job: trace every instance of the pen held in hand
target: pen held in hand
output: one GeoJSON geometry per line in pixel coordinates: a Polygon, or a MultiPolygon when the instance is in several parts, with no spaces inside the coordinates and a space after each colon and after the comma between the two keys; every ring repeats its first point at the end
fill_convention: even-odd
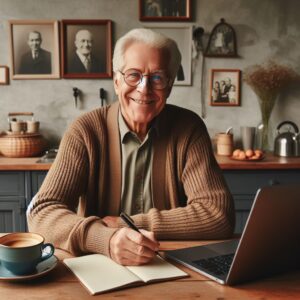
{"type": "MultiPolygon", "coordinates": [[[[138,232],[143,235],[138,228],[134,223],[133,219],[125,213],[123,212],[121,212],[120,216],[124,222],[128,225],[128,227],[138,232]]],[[[161,258],[163,259],[163,258],[159,253],[158,251],[155,251],[156,255],[157,255],[161,258]]]]}

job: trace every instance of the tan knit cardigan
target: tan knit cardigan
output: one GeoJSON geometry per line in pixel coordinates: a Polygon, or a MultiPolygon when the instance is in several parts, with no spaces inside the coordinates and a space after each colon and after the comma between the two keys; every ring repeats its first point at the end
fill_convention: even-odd
{"type": "MultiPolygon", "coordinates": [[[[37,232],[45,236],[47,242],[52,242],[56,247],[64,249],[75,255],[86,253],[102,253],[109,256],[109,240],[117,229],[106,227],[100,218],[109,215],[117,216],[120,212],[121,184],[121,153],[118,124],[118,102],[112,105],[89,112],[78,118],[69,128],[62,139],[57,157],[32,204],[27,216],[30,231],[37,232]]],[[[167,104],[159,117],[159,135],[154,141],[154,151],[152,175],[152,190],[154,207],[148,213],[132,216],[137,226],[154,232],[157,239],[214,239],[230,237],[234,227],[234,208],[232,199],[213,154],[209,136],[202,120],[194,113],[185,109],[167,104]]],[[[120,220],[119,227],[124,225],[120,220]]]]}

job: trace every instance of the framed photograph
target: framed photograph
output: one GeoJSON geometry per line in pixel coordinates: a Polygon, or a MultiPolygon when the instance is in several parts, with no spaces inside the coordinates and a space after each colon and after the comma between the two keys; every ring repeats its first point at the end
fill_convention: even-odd
{"type": "Polygon", "coordinates": [[[168,26],[157,26],[145,27],[153,30],[163,34],[175,40],[181,53],[182,57],[181,65],[174,83],[174,85],[191,85],[191,75],[192,53],[192,26],[186,25],[184,26],[176,25],[168,26]]]}
{"type": "Polygon", "coordinates": [[[52,79],[60,77],[59,56],[59,41],[58,22],[53,20],[45,20],[41,21],[37,20],[10,20],[9,23],[10,28],[11,52],[11,74],[13,79],[52,79]]]}
{"type": "Polygon", "coordinates": [[[8,72],[9,70],[7,66],[0,66],[0,85],[7,85],[9,83],[9,79],[8,72]]]}
{"type": "Polygon", "coordinates": [[[210,102],[212,106],[240,106],[240,89],[241,71],[236,69],[212,69],[211,72],[210,95],[210,102]]]}
{"type": "Polygon", "coordinates": [[[62,74],[63,78],[112,78],[112,24],[111,20],[62,20],[61,27],[61,39],[62,59],[61,63],[62,69],[62,74]]]}
{"type": "Polygon", "coordinates": [[[191,21],[191,0],[179,0],[173,1],[167,0],[139,0],[139,17],[140,21],[191,21]]]}
{"type": "Polygon", "coordinates": [[[226,21],[222,18],[218,24],[214,27],[210,35],[206,50],[204,54],[208,57],[238,57],[237,50],[236,35],[234,30],[232,26],[225,22],[226,21]]]}

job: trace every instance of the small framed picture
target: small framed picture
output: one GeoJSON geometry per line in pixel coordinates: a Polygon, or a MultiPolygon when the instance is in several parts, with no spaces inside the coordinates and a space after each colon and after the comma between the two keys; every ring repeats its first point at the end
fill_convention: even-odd
{"type": "Polygon", "coordinates": [[[181,64],[174,82],[174,85],[191,85],[192,80],[191,77],[192,52],[192,26],[186,25],[171,25],[169,26],[157,26],[145,27],[153,30],[163,34],[168,37],[176,41],[182,57],[181,64]]]}
{"type": "Polygon", "coordinates": [[[52,79],[60,77],[59,58],[59,43],[58,22],[53,20],[45,20],[41,21],[35,20],[10,20],[9,23],[10,28],[11,52],[11,73],[13,79],[52,79]]]}
{"type": "Polygon", "coordinates": [[[139,17],[140,21],[191,21],[191,0],[178,0],[174,1],[166,0],[139,0],[139,17]]]}
{"type": "Polygon", "coordinates": [[[210,102],[212,106],[240,106],[240,89],[241,71],[236,69],[211,69],[210,96],[210,102]]]}
{"type": "Polygon", "coordinates": [[[111,20],[62,20],[61,33],[62,61],[62,76],[65,78],[112,78],[112,24],[111,20]]]}
{"type": "Polygon", "coordinates": [[[236,35],[233,27],[229,24],[224,21],[226,20],[222,18],[218,24],[214,27],[210,35],[208,43],[204,54],[208,57],[220,57],[224,58],[229,57],[238,57],[237,50],[236,35]]]}
{"type": "Polygon", "coordinates": [[[0,66],[0,85],[7,85],[9,82],[9,77],[8,72],[9,74],[8,70],[9,70],[7,66],[0,66]]]}

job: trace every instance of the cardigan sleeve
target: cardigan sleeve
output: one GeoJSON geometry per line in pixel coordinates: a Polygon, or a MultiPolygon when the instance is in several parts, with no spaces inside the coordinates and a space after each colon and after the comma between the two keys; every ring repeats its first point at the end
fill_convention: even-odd
{"type": "MultiPolygon", "coordinates": [[[[235,221],[233,200],[219,167],[214,156],[209,136],[203,123],[202,130],[197,130],[192,134],[193,138],[188,142],[188,146],[185,149],[186,154],[182,160],[183,169],[180,178],[176,178],[174,181],[180,182],[187,200],[185,207],[177,207],[173,204],[169,210],[159,210],[155,208],[150,209],[148,213],[136,215],[132,217],[138,226],[154,232],[157,239],[217,239],[230,237],[233,232],[235,221]]],[[[178,174],[171,174],[170,177],[179,177],[178,174]]],[[[170,202],[170,198],[165,200],[170,202]]]]}
{"type": "Polygon", "coordinates": [[[101,221],[101,219],[95,216],[84,217],[77,214],[77,210],[79,203],[79,198],[85,196],[88,174],[88,160],[85,145],[78,137],[78,133],[73,127],[66,132],[61,142],[59,151],[56,159],[48,173],[39,191],[32,201],[27,212],[27,218],[29,231],[39,233],[44,236],[46,241],[54,244],[55,247],[63,249],[75,255],[86,253],[101,253],[109,256],[109,241],[116,229],[106,227],[101,221]]]}

